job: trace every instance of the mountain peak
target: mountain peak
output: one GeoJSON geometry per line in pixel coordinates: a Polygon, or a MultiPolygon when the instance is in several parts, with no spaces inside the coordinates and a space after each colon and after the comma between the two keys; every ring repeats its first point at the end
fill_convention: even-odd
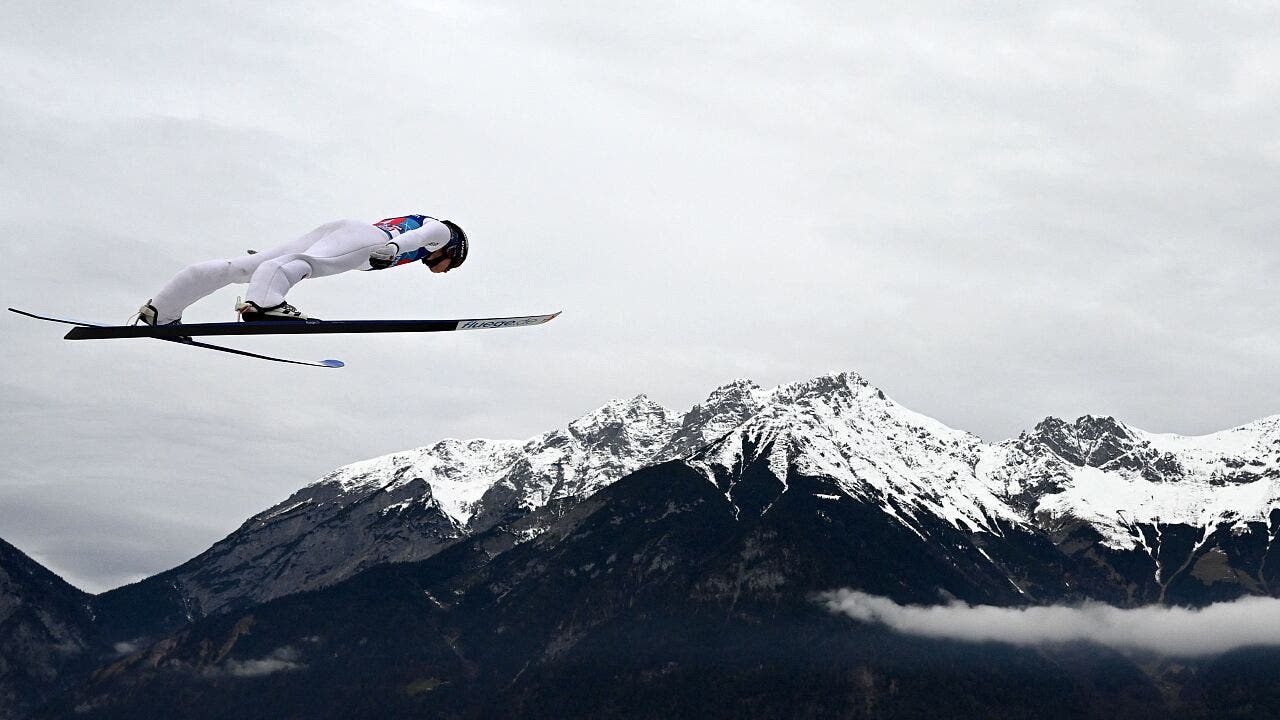
{"type": "Polygon", "coordinates": [[[793,475],[828,478],[847,495],[877,504],[916,532],[921,515],[939,516],[957,527],[988,527],[996,516],[1018,523],[1019,519],[976,474],[983,445],[981,439],[903,407],[854,372],[840,372],[778,387],[766,394],[766,406],[716,444],[687,461],[713,481],[740,510],[739,497],[747,498],[752,506],[749,516],[766,512],[771,506],[769,493],[779,496],[788,490],[793,475]],[[737,486],[741,468],[764,463],[776,484],[753,480],[754,485],[745,492],[737,486]]]}
{"type": "Polygon", "coordinates": [[[598,417],[608,417],[622,415],[639,410],[644,411],[663,407],[651,399],[644,392],[630,397],[613,399],[590,411],[570,423],[570,425],[598,417]]]}
{"type": "Polygon", "coordinates": [[[682,460],[723,492],[739,519],[763,516],[788,492],[798,498],[820,486],[822,503],[848,498],[881,509],[922,540],[939,521],[966,532],[982,528],[994,535],[1043,517],[1086,519],[1117,549],[1139,542],[1131,532],[1132,519],[1155,523],[1269,519],[1280,474],[1280,417],[1265,418],[1237,429],[1195,438],[1150,434],[1108,416],[1084,415],[1071,422],[1050,416],[1014,441],[988,447],[977,437],[902,406],[856,373],[845,370],[765,390],[747,378],[722,384],[685,414],[673,413],[644,394],[613,400],[554,430],[523,440],[450,440],[345,466],[249,521],[233,535],[174,573],[193,603],[207,613],[247,598],[263,600],[335,582],[376,563],[422,559],[459,539],[531,517],[512,538],[525,541],[575,503],[636,471],[670,460],[682,460]],[[249,570],[241,570],[245,558],[254,558],[249,570]]]}
{"type": "Polygon", "coordinates": [[[834,398],[841,397],[850,399],[861,396],[872,396],[882,400],[886,399],[882,391],[872,386],[856,372],[842,371],[819,376],[811,379],[779,386],[773,393],[779,401],[792,403],[811,398],[834,398]]]}
{"type": "Polygon", "coordinates": [[[569,423],[567,429],[569,434],[583,444],[589,446],[615,442],[624,436],[638,439],[642,445],[661,445],[674,431],[678,419],[673,412],[641,393],[630,398],[613,400],[569,423]]]}
{"type": "Polygon", "coordinates": [[[692,407],[681,419],[680,427],[657,455],[657,459],[670,459],[688,456],[718,439],[752,417],[764,407],[768,394],[753,381],[740,378],[724,384],[712,391],[704,401],[692,407]]]}
{"type": "Polygon", "coordinates": [[[1087,414],[1076,419],[1075,425],[1083,433],[1094,436],[1111,435],[1121,437],[1135,437],[1133,429],[1125,423],[1112,416],[1098,416],[1087,414]]]}
{"type": "Polygon", "coordinates": [[[1049,416],[1036,425],[1035,429],[1021,439],[1023,448],[1034,454],[1035,445],[1042,446],[1060,458],[1076,466],[1104,467],[1115,463],[1135,469],[1141,467],[1149,458],[1137,456],[1151,454],[1148,444],[1134,429],[1111,416],[1084,415],[1069,423],[1057,417],[1049,416]]]}
{"type": "Polygon", "coordinates": [[[755,381],[745,378],[738,378],[721,385],[712,391],[701,405],[710,405],[743,398],[762,392],[762,388],[755,381]]]}

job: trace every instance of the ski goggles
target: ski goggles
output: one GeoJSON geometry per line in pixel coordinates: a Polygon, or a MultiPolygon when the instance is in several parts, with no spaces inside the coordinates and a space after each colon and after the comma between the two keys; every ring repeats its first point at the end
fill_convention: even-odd
{"type": "MultiPolygon", "coordinates": [[[[430,256],[422,258],[422,262],[427,265],[434,271],[438,265],[447,260],[452,260],[447,251],[436,251],[443,253],[433,259],[430,256]]],[[[455,266],[451,262],[449,268],[443,271],[447,272],[455,266]]]]}

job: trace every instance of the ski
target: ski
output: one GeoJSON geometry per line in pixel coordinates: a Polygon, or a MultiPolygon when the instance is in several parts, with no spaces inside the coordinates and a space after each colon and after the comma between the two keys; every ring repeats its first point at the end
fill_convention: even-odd
{"type": "MultiPolygon", "coordinates": [[[[178,343],[184,345],[276,362],[328,368],[339,368],[345,366],[342,361],[334,359],[328,359],[316,362],[291,359],[265,355],[228,347],[196,341],[184,336],[167,337],[155,336],[154,339],[178,343]]],[[[9,311],[32,318],[57,323],[72,325],[77,329],[82,328],[97,328],[110,327],[78,320],[51,317],[39,315],[10,307],[9,311]]]]}
{"type": "Polygon", "coordinates": [[[70,340],[132,338],[142,337],[166,339],[203,336],[285,335],[310,334],[418,332],[434,332],[523,327],[544,324],[561,314],[557,312],[552,314],[516,317],[439,320],[321,320],[262,322],[201,323],[153,326],[146,325],[104,326],[88,323],[70,323],[76,325],[64,337],[70,340]]]}

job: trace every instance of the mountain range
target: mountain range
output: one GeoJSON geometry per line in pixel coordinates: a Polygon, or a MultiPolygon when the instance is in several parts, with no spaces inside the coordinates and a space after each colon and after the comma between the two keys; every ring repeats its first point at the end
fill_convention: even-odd
{"type": "Polygon", "coordinates": [[[1210,604],[1252,595],[1280,595],[1280,415],[1200,438],[1150,433],[1109,417],[1048,418],[1016,438],[992,444],[901,406],[855,373],[839,373],[766,390],[744,379],[723,385],[686,413],[672,412],[643,396],[613,401],[562,428],[525,440],[451,440],[342,467],[253,518],[205,552],[174,569],[98,596],[83,595],[10,548],[0,559],[0,691],[14,700],[10,717],[139,717],[176,712],[184,717],[591,716],[1108,717],[1208,717],[1279,710],[1277,653],[1262,647],[1204,659],[1138,658],[1096,647],[1019,648],[909,638],[830,614],[814,597],[842,587],[919,605],[959,601],[1008,607],[1098,601],[1121,607],[1210,604]]]}

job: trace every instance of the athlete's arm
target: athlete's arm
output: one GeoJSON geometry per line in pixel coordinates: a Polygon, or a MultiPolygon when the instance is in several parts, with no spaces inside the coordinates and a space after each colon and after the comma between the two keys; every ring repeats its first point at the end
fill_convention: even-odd
{"type": "Polygon", "coordinates": [[[439,221],[429,219],[423,226],[396,236],[393,241],[398,245],[401,258],[420,250],[419,257],[424,257],[443,247],[449,242],[451,235],[449,228],[439,221]]]}
{"type": "Polygon", "coordinates": [[[438,221],[430,220],[423,226],[397,235],[384,245],[372,251],[369,259],[370,269],[378,270],[419,260],[428,256],[448,243],[451,236],[449,228],[438,221]]]}

